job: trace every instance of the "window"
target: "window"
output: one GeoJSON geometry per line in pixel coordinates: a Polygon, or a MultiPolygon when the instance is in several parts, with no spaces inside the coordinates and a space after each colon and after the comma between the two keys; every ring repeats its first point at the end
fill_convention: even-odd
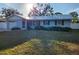
{"type": "Polygon", "coordinates": [[[49,25],[50,23],[50,21],[46,21],[48,20],[44,21],[43,22],[44,25],[49,25]]]}
{"type": "Polygon", "coordinates": [[[62,20],[62,25],[64,25],[64,20],[62,20]]]}
{"type": "Polygon", "coordinates": [[[57,21],[58,25],[62,25],[62,21],[60,20],[57,21]]]}
{"type": "Polygon", "coordinates": [[[36,22],[37,27],[38,26],[40,26],[40,21],[38,19],[36,22]]]}
{"type": "Polygon", "coordinates": [[[22,21],[22,28],[25,28],[25,21],[22,21]]]}
{"type": "Polygon", "coordinates": [[[56,24],[60,25],[64,25],[64,20],[58,20],[60,21],[55,20],[55,25],[58,25],[56,24]]]}
{"type": "Polygon", "coordinates": [[[57,25],[57,20],[55,20],[55,25],[57,25]]]}

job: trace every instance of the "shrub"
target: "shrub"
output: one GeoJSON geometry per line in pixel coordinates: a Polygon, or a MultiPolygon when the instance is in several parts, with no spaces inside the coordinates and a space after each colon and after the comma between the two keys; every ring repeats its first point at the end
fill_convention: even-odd
{"type": "Polygon", "coordinates": [[[15,27],[10,30],[22,30],[18,27],[15,27]]]}
{"type": "Polygon", "coordinates": [[[71,29],[72,28],[64,27],[48,27],[38,26],[40,27],[35,27],[36,30],[43,30],[52,31],[50,30],[57,31],[70,31],[71,29]]]}
{"type": "Polygon", "coordinates": [[[71,28],[66,27],[62,29],[65,31],[71,31],[71,28]]]}
{"type": "Polygon", "coordinates": [[[48,27],[38,26],[40,27],[35,27],[36,30],[48,30],[46,31],[52,30],[52,27],[48,27]]]}

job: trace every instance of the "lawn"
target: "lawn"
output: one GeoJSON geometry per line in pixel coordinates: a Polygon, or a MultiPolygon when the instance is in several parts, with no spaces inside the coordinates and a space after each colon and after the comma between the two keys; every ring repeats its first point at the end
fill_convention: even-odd
{"type": "Polygon", "coordinates": [[[21,55],[26,55],[24,54],[31,55],[41,55],[39,54],[44,55],[45,55],[52,54],[50,55],[55,54],[55,55],[59,54],[57,55],[61,54],[59,55],[64,54],[64,55],[68,54],[72,55],[73,54],[79,54],[79,34],[78,30],[77,32],[68,32],[54,31],[47,31],[39,30],[41,31],[35,30],[30,30],[26,31],[14,31],[4,32],[0,32],[0,52],[1,56],[2,54],[9,55],[7,54],[11,55],[9,54],[14,55],[16,54],[21,55]]]}

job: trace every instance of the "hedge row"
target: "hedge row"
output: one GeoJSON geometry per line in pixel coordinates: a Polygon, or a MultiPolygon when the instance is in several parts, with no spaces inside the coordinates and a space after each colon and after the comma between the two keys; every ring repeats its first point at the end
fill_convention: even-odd
{"type": "MultiPolygon", "coordinates": [[[[48,27],[38,26],[40,27],[35,27],[33,30],[43,30],[52,31],[50,30],[57,31],[70,31],[71,29],[72,28],[64,27],[48,27]]],[[[17,28],[12,28],[12,30],[20,30],[22,29],[15,27],[17,28]]],[[[28,28],[28,30],[32,30],[32,29],[33,28],[28,28]]]]}
{"type": "Polygon", "coordinates": [[[45,27],[41,26],[39,27],[35,27],[35,30],[45,30],[52,31],[50,30],[57,31],[70,31],[72,29],[68,27],[45,27]]]}

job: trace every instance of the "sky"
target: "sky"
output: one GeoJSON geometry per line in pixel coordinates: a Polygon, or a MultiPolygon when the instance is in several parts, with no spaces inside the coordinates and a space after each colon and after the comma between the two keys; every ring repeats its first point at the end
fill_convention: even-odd
{"type": "MultiPolygon", "coordinates": [[[[64,14],[67,14],[73,11],[77,11],[79,14],[79,3],[53,3],[49,4],[51,5],[52,8],[53,6],[54,12],[60,12],[64,14]]],[[[26,16],[29,11],[27,11],[29,7],[30,8],[27,3],[0,3],[0,11],[2,7],[3,8],[12,8],[16,9],[22,13],[23,13],[24,16],[26,17],[26,16]]]]}
{"type": "Polygon", "coordinates": [[[55,12],[62,12],[60,13],[68,14],[69,12],[76,11],[79,13],[79,3],[54,3],[56,4],[52,4],[55,12]]]}

